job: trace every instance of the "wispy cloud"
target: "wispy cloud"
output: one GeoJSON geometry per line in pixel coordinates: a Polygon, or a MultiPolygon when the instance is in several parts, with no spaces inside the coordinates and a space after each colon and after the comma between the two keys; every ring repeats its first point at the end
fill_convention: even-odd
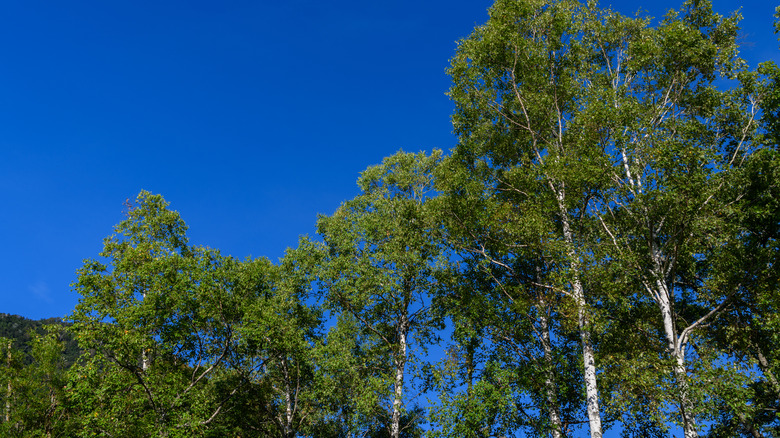
{"type": "Polygon", "coordinates": [[[50,290],[46,282],[42,281],[37,281],[35,284],[28,286],[28,291],[32,293],[39,301],[43,301],[47,303],[52,303],[52,299],[50,295],[50,290]]]}

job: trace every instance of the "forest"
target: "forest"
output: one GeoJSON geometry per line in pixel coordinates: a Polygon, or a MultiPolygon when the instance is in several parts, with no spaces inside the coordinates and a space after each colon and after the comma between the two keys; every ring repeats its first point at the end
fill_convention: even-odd
{"type": "MultiPolygon", "coordinates": [[[[780,437],[780,151],[780,68],[770,61],[751,67],[739,57],[739,14],[716,15],[709,0],[688,0],[656,23],[574,0],[495,0],[488,21],[459,42],[449,68],[457,145],[449,152],[396,153],[359,174],[360,194],[316,219],[317,235],[305,236],[276,263],[266,258],[236,259],[213,248],[189,244],[186,222],[160,195],[144,191],[125,205],[125,217],[104,240],[103,250],[75,273],[72,288],[81,298],[66,321],[28,332],[24,341],[4,329],[0,344],[0,435],[32,437],[461,437],[780,437]]],[[[780,32],[780,6],[774,28],[780,32]]]]}

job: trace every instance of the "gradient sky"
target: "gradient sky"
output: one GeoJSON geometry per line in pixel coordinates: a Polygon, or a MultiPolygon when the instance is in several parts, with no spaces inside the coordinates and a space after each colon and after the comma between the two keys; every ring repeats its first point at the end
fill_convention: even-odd
{"type": "MultiPolygon", "coordinates": [[[[238,258],[265,256],[275,261],[303,234],[313,234],[317,213],[331,214],[341,202],[358,194],[355,182],[360,171],[400,149],[411,151],[452,148],[455,143],[449,119],[454,107],[444,94],[451,83],[444,71],[455,49],[455,42],[486,21],[490,1],[219,1],[67,1],[4,0],[0,5],[0,267],[0,311],[36,319],[69,314],[79,298],[70,288],[83,259],[97,257],[102,241],[123,218],[123,202],[143,189],[162,194],[188,223],[191,243],[217,248],[238,258]]],[[[773,6],[764,0],[743,5],[743,56],[753,65],[762,60],[780,61],[772,25],[773,6]]],[[[618,0],[601,2],[631,16],[641,7],[657,18],[680,2],[661,0],[646,4],[618,0]]],[[[714,0],[715,10],[725,15],[739,6],[740,2],[714,0]]]]}

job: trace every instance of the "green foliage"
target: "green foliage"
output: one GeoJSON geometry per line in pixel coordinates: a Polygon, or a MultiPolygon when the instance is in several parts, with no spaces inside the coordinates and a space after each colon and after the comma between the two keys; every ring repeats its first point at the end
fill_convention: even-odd
{"type": "Polygon", "coordinates": [[[31,330],[28,355],[13,348],[11,339],[1,338],[2,346],[1,351],[4,362],[0,378],[3,383],[1,402],[3,407],[3,416],[0,420],[0,433],[6,436],[45,437],[69,437],[76,433],[76,425],[73,413],[69,406],[66,389],[68,364],[67,357],[64,353],[65,344],[62,324],[43,325],[44,333],[40,334],[31,330]]]}
{"type": "MultiPolygon", "coordinates": [[[[33,320],[16,315],[4,314],[0,313],[0,337],[4,337],[13,341],[13,347],[23,353],[23,363],[28,366],[32,360],[31,352],[33,339],[38,335],[43,335],[46,331],[45,327],[48,325],[58,325],[64,327],[66,324],[58,318],[49,318],[41,320],[33,320]]],[[[64,348],[63,352],[65,365],[69,367],[75,362],[80,353],[78,346],[75,340],[68,331],[62,331],[61,336],[61,340],[64,344],[64,348]]]]}
{"type": "Polygon", "coordinates": [[[452,302],[455,308],[477,306],[478,310],[455,311],[466,316],[463,325],[482,328],[485,364],[496,361],[515,373],[510,400],[494,401],[493,406],[516,406],[519,400],[525,400],[522,416],[506,410],[508,433],[521,428],[532,434],[564,433],[580,420],[576,418],[586,403],[585,394],[571,388],[587,387],[587,405],[595,437],[600,433],[594,366],[590,357],[592,333],[599,323],[591,303],[598,302],[596,275],[592,275],[599,225],[594,219],[598,193],[609,184],[610,148],[601,125],[610,108],[603,87],[609,83],[604,73],[614,51],[645,24],[640,20],[630,20],[572,1],[497,1],[490,11],[490,20],[461,42],[449,69],[455,83],[449,92],[457,107],[453,122],[460,142],[445,167],[447,174],[441,177],[451,219],[448,225],[450,243],[463,254],[463,269],[469,279],[463,293],[452,302]],[[576,345],[579,340],[583,354],[579,359],[576,345]]]}
{"type": "MultiPolygon", "coordinates": [[[[354,336],[362,341],[357,346],[368,362],[378,364],[368,377],[373,386],[380,385],[376,400],[391,411],[390,435],[397,438],[404,427],[400,422],[403,415],[403,394],[408,386],[407,365],[417,365],[410,346],[413,339],[422,351],[436,338],[434,330],[441,326],[431,313],[431,301],[446,286],[443,250],[437,238],[437,222],[430,210],[428,201],[434,194],[433,172],[442,154],[436,150],[432,155],[400,153],[385,159],[381,165],[368,168],[357,181],[363,194],[342,204],[333,216],[319,218],[318,231],[324,238],[326,251],[320,265],[319,281],[325,295],[327,307],[338,314],[346,314],[337,330],[355,329],[354,336]]],[[[355,414],[364,415],[370,403],[360,400],[355,414]]]]}
{"type": "Polygon", "coordinates": [[[74,287],[83,296],[70,319],[81,346],[87,351],[72,372],[69,387],[72,402],[78,407],[83,435],[102,434],[114,429],[131,430],[139,435],[194,436],[241,430],[262,430],[268,436],[291,437],[309,414],[304,408],[299,388],[306,388],[312,370],[306,352],[319,320],[316,312],[302,304],[307,288],[288,261],[278,268],[265,259],[238,261],[210,249],[188,245],[184,223],[160,196],[142,192],[125,220],[116,227],[115,234],[106,239],[102,255],[110,264],[87,260],[74,287]]]}
{"type": "Polygon", "coordinates": [[[232,325],[236,323],[235,302],[225,271],[231,262],[212,250],[187,246],[186,226],[177,213],[168,209],[161,196],[142,192],[138,197],[136,206],[128,211],[127,218],[115,228],[115,234],[105,239],[102,255],[110,265],[94,260],[87,260],[74,287],[82,297],[70,319],[73,323],[72,329],[82,347],[88,351],[74,370],[70,388],[78,405],[85,408],[83,434],[102,433],[119,428],[134,431],[140,435],[164,435],[184,430],[197,434],[197,424],[207,421],[211,413],[202,400],[208,380],[225,358],[233,342],[232,325]]]}
{"type": "Polygon", "coordinates": [[[775,437],[780,426],[780,243],[780,69],[770,61],[750,70],[738,56],[739,15],[720,16],[708,0],[689,0],[654,25],[644,17],[631,18],[577,0],[495,0],[489,21],[460,42],[451,64],[454,129],[459,141],[451,156],[398,153],[365,170],[357,181],[362,192],[316,223],[322,243],[305,237],[277,265],[264,258],[239,260],[188,242],[185,223],[161,196],[141,191],[95,260],[86,260],[73,287],[81,298],[66,324],[54,319],[42,323],[0,313],[0,433],[4,436],[119,436],[418,437],[578,436],[589,423],[592,438],[618,423],[625,437],[661,437],[680,427],[687,437],[775,437]],[[428,390],[435,400],[426,412],[416,401],[428,390]],[[446,356],[432,359],[427,350],[440,343],[446,356]]]}
{"type": "MultiPolygon", "coordinates": [[[[579,317],[579,333],[595,340],[604,414],[647,433],[662,433],[666,424],[679,420],[688,436],[695,436],[696,418],[708,419],[708,400],[726,397],[727,390],[708,384],[718,372],[719,352],[697,335],[700,329],[716,320],[736,294],[735,283],[724,278],[745,264],[724,249],[741,245],[734,215],[748,192],[735,189],[734,176],[776,134],[775,75],[770,64],[750,73],[737,55],[738,13],[726,18],[714,13],[708,1],[688,1],[652,28],[648,19],[630,18],[577,1],[498,1],[491,8],[489,21],[460,43],[450,69],[454,84],[449,93],[457,105],[453,122],[460,141],[441,176],[451,218],[449,241],[463,253],[465,278],[485,277],[465,283],[481,296],[466,291],[453,302],[454,312],[474,336],[489,338],[488,348],[495,355],[503,340],[511,339],[523,353],[513,358],[541,358],[541,345],[560,349],[575,327],[572,316],[584,310],[589,318],[579,317]],[[524,324],[527,336],[516,336],[507,328],[524,324]],[[578,281],[586,302],[577,302],[578,281]],[[539,336],[552,328],[550,343],[539,336]],[[720,86],[724,79],[733,81],[731,90],[720,86]],[[616,331],[634,325],[636,333],[616,331]],[[508,318],[510,309],[522,318],[508,318]]],[[[522,388],[531,400],[554,400],[555,386],[582,378],[575,373],[545,376],[553,385],[522,388]]],[[[725,372],[720,380],[738,382],[739,370],[725,372]]],[[[533,414],[542,420],[543,408],[533,414]]]]}

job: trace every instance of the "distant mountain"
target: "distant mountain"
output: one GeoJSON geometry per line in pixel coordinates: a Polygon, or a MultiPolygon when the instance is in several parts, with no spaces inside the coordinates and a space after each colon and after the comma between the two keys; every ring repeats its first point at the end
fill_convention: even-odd
{"type": "MultiPolygon", "coordinates": [[[[25,364],[29,364],[31,357],[30,357],[32,333],[44,334],[44,325],[56,325],[67,326],[67,324],[58,318],[49,318],[41,320],[33,320],[17,315],[13,315],[0,313],[0,337],[11,339],[13,342],[13,348],[23,352],[25,356],[25,364]]],[[[73,364],[78,357],[80,353],[76,340],[68,333],[63,330],[61,339],[64,343],[63,356],[68,367],[73,364]]]]}

